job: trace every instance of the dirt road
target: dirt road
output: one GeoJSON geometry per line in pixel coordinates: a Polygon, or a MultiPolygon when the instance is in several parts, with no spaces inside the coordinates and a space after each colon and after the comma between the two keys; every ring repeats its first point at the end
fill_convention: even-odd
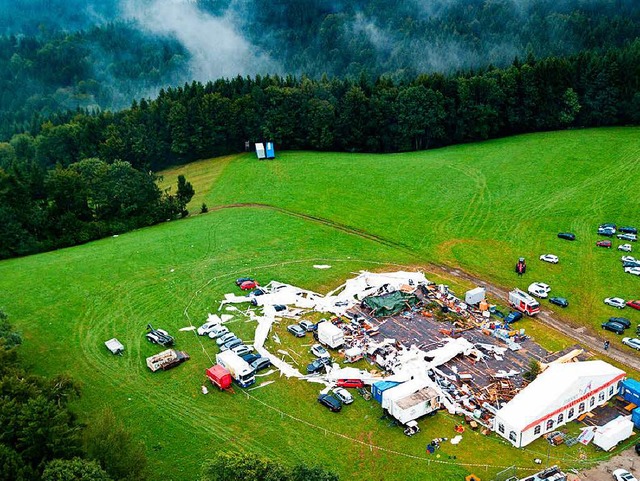
{"type": "MultiPolygon", "coordinates": [[[[533,319],[572,338],[593,352],[609,358],[627,366],[632,369],[640,371],[640,359],[634,352],[623,350],[611,344],[606,352],[603,347],[603,339],[592,333],[585,326],[572,326],[565,320],[561,321],[553,317],[551,313],[547,311],[541,311],[539,315],[533,319]]],[[[466,280],[475,284],[486,288],[488,294],[498,299],[508,301],[508,290],[497,286],[488,284],[483,280],[458,269],[445,266],[431,264],[428,268],[436,274],[444,276],[451,276],[466,280]]]]}

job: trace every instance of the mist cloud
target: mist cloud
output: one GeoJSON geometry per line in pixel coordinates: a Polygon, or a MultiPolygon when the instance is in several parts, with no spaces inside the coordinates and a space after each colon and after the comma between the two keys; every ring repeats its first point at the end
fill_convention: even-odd
{"type": "Polygon", "coordinates": [[[195,2],[187,0],[122,0],[121,6],[123,17],[132,20],[144,30],[154,34],[175,37],[190,54],[190,77],[195,80],[206,81],[221,77],[229,77],[270,73],[278,73],[278,68],[268,55],[240,34],[233,12],[228,10],[221,16],[213,16],[199,9],[195,2]]]}

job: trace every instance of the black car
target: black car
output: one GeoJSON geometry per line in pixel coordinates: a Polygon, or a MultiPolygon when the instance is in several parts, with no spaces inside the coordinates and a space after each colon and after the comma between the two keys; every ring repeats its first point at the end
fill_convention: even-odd
{"type": "Polygon", "coordinates": [[[154,329],[149,323],[146,328],[150,330],[146,335],[147,341],[167,347],[168,346],[172,346],[174,343],[174,338],[166,331],[162,329],[154,329]]]}
{"type": "Polygon", "coordinates": [[[562,297],[551,297],[553,298],[549,298],[549,302],[556,305],[561,307],[564,308],[568,307],[569,304],[567,299],[562,297]]]}
{"type": "Polygon", "coordinates": [[[307,373],[310,374],[315,374],[321,372],[326,366],[328,364],[325,359],[321,358],[317,358],[307,365],[307,373]]]}
{"type": "Polygon", "coordinates": [[[623,226],[625,227],[620,227],[618,230],[619,232],[633,234],[637,234],[637,228],[629,226],[623,226]]]}
{"type": "Polygon", "coordinates": [[[598,229],[598,234],[601,235],[611,237],[617,232],[613,229],[609,229],[605,228],[603,229],[598,229]]]}
{"type": "Polygon", "coordinates": [[[263,369],[267,368],[271,366],[271,362],[268,358],[264,357],[259,357],[259,358],[250,363],[251,367],[256,371],[259,371],[263,369]]]}
{"type": "Polygon", "coordinates": [[[564,233],[558,233],[558,238],[564,239],[567,240],[574,241],[576,238],[575,234],[563,232],[564,233]]]}
{"type": "Polygon", "coordinates": [[[524,315],[520,312],[516,311],[511,311],[504,319],[507,324],[509,324],[515,322],[522,319],[524,315]]]}
{"type": "Polygon", "coordinates": [[[330,395],[326,394],[321,394],[318,398],[319,403],[325,406],[333,412],[337,412],[341,411],[342,406],[339,400],[330,395]]]}
{"type": "Polygon", "coordinates": [[[611,321],[607,321],[601,325],[602,329],[608,330],[613,332],[617,334],[623,334],[625,328],[623,325],[616,322],[611,321]]]}
{"type": "Polygon", "coordinates": [[[611,317],[610,316],[609,321],[615,322],[624,326],[625,329],[630,327],[631,323],[629,319],[622,317],[611,317]]]}

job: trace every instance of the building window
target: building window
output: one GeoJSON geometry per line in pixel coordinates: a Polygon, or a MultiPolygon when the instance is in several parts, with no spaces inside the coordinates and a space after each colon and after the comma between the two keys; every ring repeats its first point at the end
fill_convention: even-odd
{"type": "Polygon", "coordinates": [[[552,429],[553,429],[554,423],[555,422],[551,419],[547,421],[546,426],[546,430],[548,431],[552,429]]]}
{"type": "Polygon", "coordinates": [[[613,396],[614,390],[614,386],[611,386],[609,390],[609,396],[613,396]]]}
{"type": "Polygon", "coordinates": [[[561,412],[558,416],[557,423],[560,424],[563,422],[564,418],[563,412],[562,414],[561,412]]]}
{"type": "Polygon", "coordinates": [[[583,402],[579,404],[579,407],[578,412],[580,413],[584,412],[585,408],[585,403],[583,402]]]}
{"type": "Polygon", "coordinates": [[[573,418],[574,414],[574,408],[572,408],[574,407],[570,408],[568,415],[568,419],[569,419],[573,418]]]}
{"type": "Polygon", "coordinates": [[[595,403],[595,395],[593,398],[592,396],[589,403],[590,407],[593,407],[595,403]]]}
{"type": "Polygon", "coordinates": [[[605,393],[604,391],[600,391],[598,398],[599,402],[603,402],[605,399],[605,393]]]}
{"type": "Polygon", "coordinates": [[[509,438],[510,440],[515,442],[516,440],[516,435],[515,431],[511,431],[509,434],[509,438]]]}
{"type": "Polygon", "coordinates": [[[498,431],[503,434],[504,434],[505,431],[504,426],[503,424],[499,424],[498,427],[498,431]]]}
{"type": "Polygon", "coordinates": [[[541,427],[542,426],[538,425],[534,428],[534,435],[539,435],[541,431],[541,427]]]}

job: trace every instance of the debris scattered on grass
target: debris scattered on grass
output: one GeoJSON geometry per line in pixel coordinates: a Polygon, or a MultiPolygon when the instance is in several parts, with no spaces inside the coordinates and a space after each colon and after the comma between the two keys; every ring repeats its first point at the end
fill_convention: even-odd
{"type": "Polygon", "coordinates": [[[187,326],[189,327],[184,327],[179,329],[179,331],[191,331],[196,330],[196,327],[194,326],[187,326]]]}
{"type": "Polygon", "coordinates": [[[328,269],[332,267],[329,265],[313,265],[314,268],[319,269],[328,269]]]}
{"type": "Polygon", "coordinates": [[[250,391],[264,387],[271,384],[275,382],[276,381],[270,380],[272,381],[266,381],[262,383],[259,384],[259,385],[252,388],[249,388],[248,391],[250,391]]]}

